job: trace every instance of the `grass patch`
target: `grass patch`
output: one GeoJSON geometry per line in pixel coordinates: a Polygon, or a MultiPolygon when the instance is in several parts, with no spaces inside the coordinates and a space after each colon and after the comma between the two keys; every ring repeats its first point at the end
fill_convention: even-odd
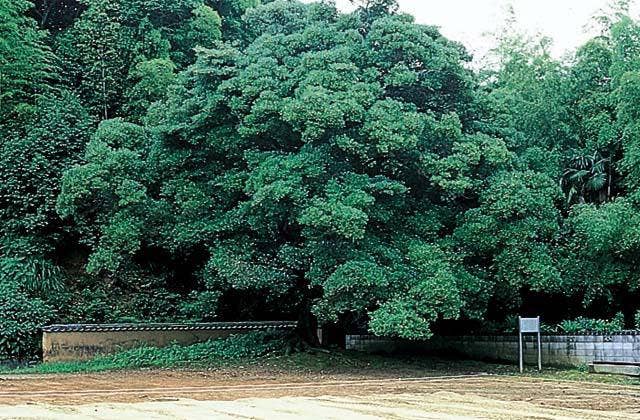
{"type": "Polygon", "coordinates": [[[183,346],[176,344],[161,348],[145,346],[123,351],[112,355],[99,356],[93,359],[85,361],[43,363],[35,366],[1,370],[0,373],[23,374],[84,373],[123,370],[133,370],[145,368],[162,368],[166,369],[205,366],[220,366],[236,360],[253,359],[290,353],[296,343],[289,336],[274,332],[253,332],[246,334],[234,335],[224,339],[212,340],[187,346],[183,346]]]}
{"type": "Polygon", "coordinates": [[[578,368],[543,368],[543,372],[526,372],[526,375],[532,377],[545,379],[569,381],[586,382],[601,383],[615,385],[640,385],[640,378],[622,375],[594,374],[588,373],[586,369],[578,368]]]}
{"type": "Polygon", "coordinates": [[[616,375],[588,374],[586,368],[567,368],[545,367],[541,373],[529,366],[524,374],[520,374],[517,366],[468,360],[448,359],[415,355],[376,355],[340,350],[302,349],[297,342],[288,336],[275,333],[256,332],[187,346],[172,345],[164,348],[142,347],[107,356],[101,356],[88,361],[76,362],[45,363],[31,367],[0,370],[0,374],[29,374],[92,373],[109,371],[151,369],[169,369],[223,371],[232,370],[252,373],[264,376],[287,374],[329,377],[333,376],[362,378],[442,376],[448,375],[485,374],[522,377],[561,381],[574,381],[626,385],[640,385],[640,379],[616,375]]]}
{"type": "Polygon", "coordinates": [[[382,376],[409,377],[457,375],[477,374],[481,373],[502,376],[525,377],[535,379],[600,383],[616,385],[640,385],[640,378],[617,375],[589,374],[585,366],[576,368],[550,367],[543,367],[542,373],[528,366],[522,375],[517,365],[459,359],[451,359],[410,355],[374,355],[356,352],[338,351],[326,353],[320,352],[316,353],[312,351],[293,354],[285,357],[277,356],[262,361],[274,369],[286,372],[295,372],[315,374],[350,374],[371,377],[382,376]]]}
{"type": "Polygon", "coordinates": [[[124,351],[113,355],[101,356],[85,361],[44,363],[34,366],[0,370],[0,374],[45,374],[90,373],[125,370],[156,369],[209,370],[241,369],[276,374],[317,375],[336,375],[360,377],[392,376],[397,377],[412,377],[454,375],[481,373],[504,375],[517,374],[517,366],[497,364],[466,360],[453,360],[431,357],[423,357],[412,355],[375,355],[351,351],[307,349],[295,348],[291,341],[284,337],[267,337],[248,334],[221,340],[216,340],[187,346],[173,345],[163,348],[141,347],[124,351]]]}

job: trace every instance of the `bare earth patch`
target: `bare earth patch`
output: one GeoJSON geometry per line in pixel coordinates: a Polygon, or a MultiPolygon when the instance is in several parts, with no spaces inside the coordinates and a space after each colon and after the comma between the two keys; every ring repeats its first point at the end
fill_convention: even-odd
{"type": "Polygon", "coordinates": [[[278,373],[271,376],[259,371],[238,373],[230,372],[144,371],[81,375],[53,375],[0,378],[0,419],[102,418],[125,420],[142,418],[146,420],[175,418],[190,419],[234,418],[276,419],[298,418],[370,419],[377,418],[477,418],[506,419],[532,418],[557,419],[579,418],[590,419],[640,419],[640,387],[488,375],[463,375],[443,377],[397,378],[390,372],[375,376],[302,374],[278,373]]]}

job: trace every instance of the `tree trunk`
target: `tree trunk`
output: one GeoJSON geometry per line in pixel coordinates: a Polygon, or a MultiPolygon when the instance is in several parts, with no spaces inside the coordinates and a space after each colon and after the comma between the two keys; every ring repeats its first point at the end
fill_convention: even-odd
{"type": "Polygon", "coordinates": [[[316,317],[311,313],[311,309],[309,305],[300,312],[298,320],[298,332],[303,341],[308,344],[312,346],[316,346],[320,345],[320,344],[317,332],[318,324],[316,317]]]}

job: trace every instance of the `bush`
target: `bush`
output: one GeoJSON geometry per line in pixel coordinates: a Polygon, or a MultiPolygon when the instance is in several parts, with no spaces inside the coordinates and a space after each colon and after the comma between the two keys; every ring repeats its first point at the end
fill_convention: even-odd
{"type": "Polygon", "coordinates": [[[611,320],[593,319],[589,318],[579,317],[574,320],[565,320],[558,325],[561,331],[571,334],[590,333],[609,333],[624,330],[624,317],[622,313],[617,313],[611,320]]]}
{"type": "Polygon", "coordinates": [[[17,284],[0,282],[0,359],[13,359],[24,360],[36,357],[40,347],[39,341],[41,328],[53,318],[54,310],[40,299],[30,297],[19,288],[17,284]]]}
{"type": "Polygon", "coordinates": [[[184,366],[189,364],[208,363],[224,360],[236,360],[246,358],[255,358],[286,353],[290,348],[288,336],[274,332],[251,332],[253,333],[233,335],[227,338],[208,341],[187,346],[183,346],[176,344],[162,348],[144,346],[101,358],[101,362],[110,361],[115,366],[123,368],[168,367],[184,366]]]}
{"type": "Polygon", "coordinates": [[[0,258],[0,280],[4,283],[14,283],[24,290],[29,292],[40,293],[61,292],[64,288],[64,276],[61,269],[45,259],[37,258],[0,258]]]}

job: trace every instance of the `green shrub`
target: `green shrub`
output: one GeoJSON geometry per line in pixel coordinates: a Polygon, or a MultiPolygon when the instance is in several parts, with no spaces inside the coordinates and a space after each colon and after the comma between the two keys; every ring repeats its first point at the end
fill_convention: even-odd
{"type": "Polygon", "coordinates": [[[24,290],[31,292],[48,293],[64,290],[64,276],[60,268],[56,266],[47,260],[39,258],[0,258],[0,278],[3,283],[11,282],[17,284],[24,290]]]}
{"type": "Polygon", "coordinates": [[[109,356],[105,356],[102,361],[111,361],[113,365],[126,368],[161,367],[174,367],[194,363],[213,362],[221,360],[234,360],[246,358],[256,358],[268,355],[282,354],[288,351],[289,347],[288,339],[286,335],[273,332],[251,332],[253,333],[233,335],[224,339],[210,340],[206,342],[194,344],[189,346],[183,346],[176,344],[162,348],[143,346],[109,356]]]}
{"type": "Polygon", "coordinates": [[[611,320],[593,319],[589,318],[579,317],[574,320],[565,320],[558,325],[560,330],[566,333],[572,334],[589,333],[609,333],[624,330],[624,317],[622,313],[617,313],[611,320]]]}
{"type": "Polygon", "coordinates": [[[640,330],[640,310],[637,310],[634,317],[634,328],[640,330]]]}
{"type": "Polygon", "coordinates": [[[40,299],[30,297],[25,293],[14,283],[0,283],[0,359],[14,359],[23,360],[36,357],[40,347],[39,340],[40,336],[39,330],[53,318],[54,310],[40,299]]]}

